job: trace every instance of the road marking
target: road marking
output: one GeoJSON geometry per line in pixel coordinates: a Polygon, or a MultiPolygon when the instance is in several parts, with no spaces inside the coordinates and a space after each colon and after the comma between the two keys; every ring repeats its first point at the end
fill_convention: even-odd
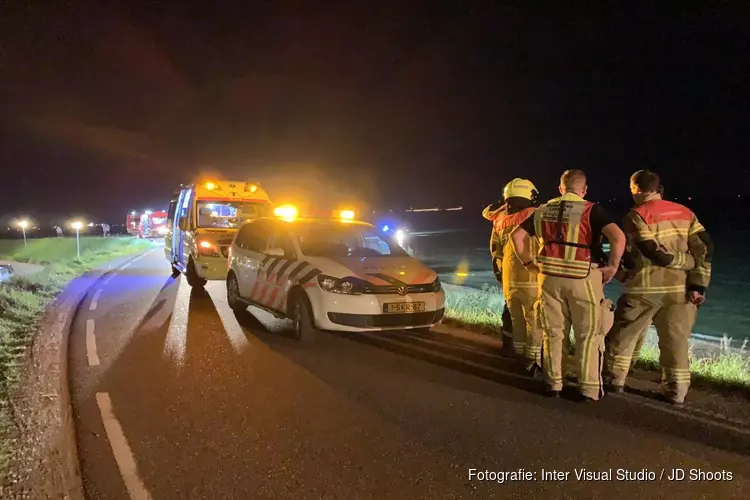
{"type": "Polygon", "coordinates": [[[130,263],[127,263],[123,265],[118,269],[123,270],[129,267],[132,262],[128,262],[130,263]]]}
{"type": "Polygon", "coordinates": [[[134,457],[124,434],[122,428],[113,411],[111,399],[108,393],[96,393],[96,399],[102,418],[106,434],[111,446],[113,454],[130,497],[133,500],[150,500],[151,497],[138,473],[134,457]]]}
{"type": "Polygon", "coordinates": [[[86,325],[86,345],[87,355],[89,366],[97,366],[100,364],[97,349],[95,334],[95,320],[91,319],[88,319],[86,325]]]}
{"type": "Polygon", "coordinates": [[[102,293],[102,289],[98,289],[95,293],[93,297],[89,307],[89,311],[95,311],[98,305],[98,301],[102,293]]]}
{"type": "Polygon", "coordinates": [[[608,395],[620,399],[624,399],[634,403],[690,420],[696,421],[706,425],[720,428],[745,435],[750,435],[750,429],[718,421],[712,418],[703,417],[692,412],[688,409],[674,409],[668,406],[664,403],[653,403],[640,396],[633,394],[624,393],[608,395]]]}

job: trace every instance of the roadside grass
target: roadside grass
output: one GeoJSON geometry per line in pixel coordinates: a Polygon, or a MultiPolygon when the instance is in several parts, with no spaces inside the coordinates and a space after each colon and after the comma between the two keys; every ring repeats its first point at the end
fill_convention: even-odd
{"type": "MultiPolygon", "coordinates": [[[[732,339],[725,336],[714,354],[708,355],[697,355],[691,346],[691,359],[692,385],[720,390],[739,391],[746,393],[750,388],[750,346],[746,340],[740,349],[731,349],[732,339]]],[[[445,284],[446,298],[446,322],[464,327],[475,332],[499,335],[502,330],[502,313],[504,302],[501,289],[496,286],[486,286],[481,290],[445,284]]],[[[659,371],[659,347],[653,343],[645,343],[636,364],[638,368],[653,371],[659,371]]]]}
{"type": "Polygon", "coordinates": [[[152,247],[148,242],[131,238],[81,238],[81,259],[77,259],[75,238],[53,238],[30,240],[28,246],[24,246],[22,241],[0,240],[0,259],[44,265],[44,270],[31,276],[17,276],[0,285],[0,479],[4,476],[10,457],[11,446],[9,437],[14,423],[12,402],[9,396],[19,383],[25,355],[32,342],[45,308],[72,279],[110,260],[143,251],[152,247]]]}

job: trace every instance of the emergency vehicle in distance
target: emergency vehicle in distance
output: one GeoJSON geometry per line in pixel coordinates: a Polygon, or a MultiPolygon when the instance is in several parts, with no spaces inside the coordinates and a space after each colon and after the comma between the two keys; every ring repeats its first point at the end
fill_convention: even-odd
{"type": "Polygon", "coordinates": [[[259,183],[247,181],[220,181],[216,180],[188,185],[183,185],[170,202],[165,239],[165,256],[172,266],[173,276],[184,273],[190,287],[202,288],[208,280],[224,280],[227,275],[227,260],[229,247],[239,227],[244,221],[270,215],[272,211],[269,197],[259,183]]]}
{"type": "Polygon", "coordinates": [[[395,329],[427,329],[441,322],[444,314],[445,295],[436,272],[410,256],[392,239],[370,224],[356,221],[352,210],[342,210],[333,218],[300,218],[295,207],[283,206],[274,210],[275,217],[256,219],[242,225],[230,248],[227,298],[233,310],[242,311],[249,305],[257,306],[280,318],[293,319],[295,334],[302,339],[310,339],[317,330],[372,331],[395,329]]]}
{"type": "Polygon", "coordinates": [[[157,238],[164,237],[167,232],[167,219],[168,213],[162,210],[158,211],[145,210],[144,212],[133,211],[128,214],[126,220],[126,229],[129,234],[138,238],[157,238]]]}

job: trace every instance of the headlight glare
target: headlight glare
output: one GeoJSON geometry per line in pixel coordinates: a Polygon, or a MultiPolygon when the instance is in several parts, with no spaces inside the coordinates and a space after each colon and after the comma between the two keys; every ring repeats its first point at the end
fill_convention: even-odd
{"type": "Polygon", "coordinates": [[[350,295],[358,295],[362,293],[358,285],[348,280],[335,278],[327,275],[319,274],[317,278],[319,284],[322,289],[328,292],[350,295]]]}

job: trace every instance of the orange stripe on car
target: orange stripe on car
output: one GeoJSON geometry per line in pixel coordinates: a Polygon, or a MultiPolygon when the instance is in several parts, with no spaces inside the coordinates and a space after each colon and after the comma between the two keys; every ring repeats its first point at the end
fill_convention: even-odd
{"type": "Polygon", "coordinates": [[[258,298],[258,302],[263,303],[264,301],[264,299],[268,290],[268,283],[264,283],[261,291],[258,298]]]}
{"type": "Polygon", "coordinates": [[[257,281],[254,282],[250,295],[250,299],[253,300],[255,299],[255,296],[258,290],[258,286],[259,282],[257,281]]]}

